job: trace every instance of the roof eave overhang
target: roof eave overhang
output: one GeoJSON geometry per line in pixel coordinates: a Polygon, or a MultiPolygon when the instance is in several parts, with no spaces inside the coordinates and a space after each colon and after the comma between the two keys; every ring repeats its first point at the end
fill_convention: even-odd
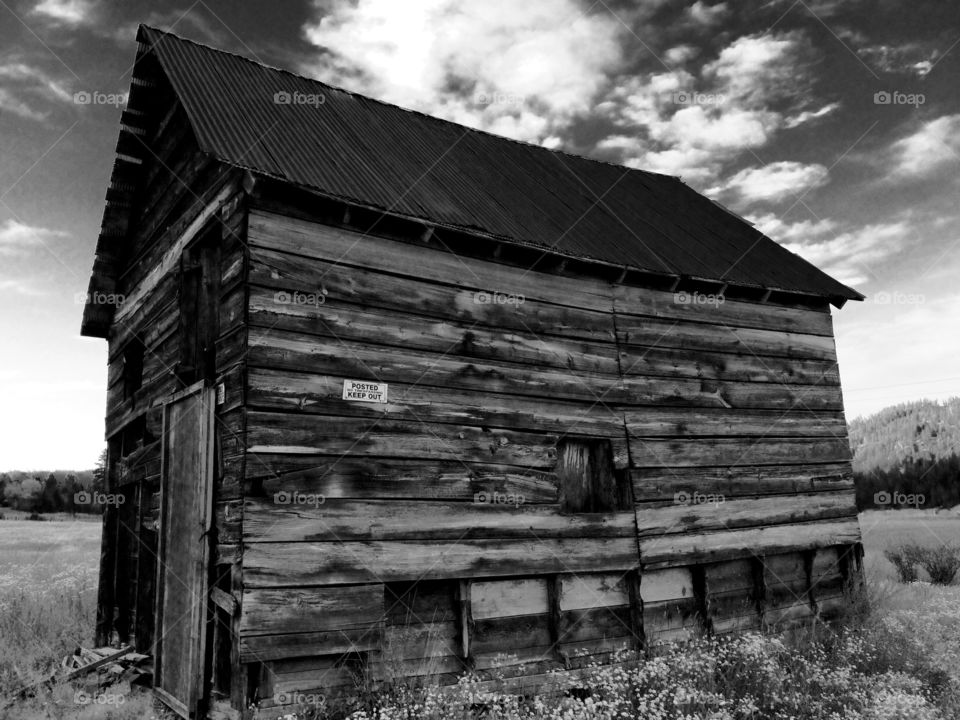
{"type": "MultiPolygon", "coordinates": [[[[291,186],[315,196],[352,207],[414,223],[426,228],[438,228],[468,235],[494,243],[502,243],[555,257],[558,265],[564,260],[573,260],[607,270],[605,274],[618,271],[621,281],[645,277],[656,277],[678,282],[694,282],[761,292],[768,297],[772,292],[782,296],[815,301],[826,301],[839,309],[849,300],[863,300],[865,296],[837,281],[838,286],[847,290],[849,295],[838,294],[825,295],[795,289],[725,280],[717,278],[686,275],[635,266],[618,264],[597,258],[570,253],[563,250],[512,237],[500,236],[472,227],[464,227],[440,222],[427,218],[409,215],[365,203],[356,199],[332,194],[315,187],[305,185],[221,158],[220,161],[248,172],[253,182],[250,187],[271,187],[291,186]]],[[[635,281],[627,284],[644,285],[635,281]]]]}

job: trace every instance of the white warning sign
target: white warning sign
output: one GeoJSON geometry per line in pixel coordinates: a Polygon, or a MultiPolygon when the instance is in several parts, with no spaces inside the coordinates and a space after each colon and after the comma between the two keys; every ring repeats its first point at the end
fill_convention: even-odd
{"type": "Polygon", "coordinates": [[[366,381],[348,380],[344,380],[342,399],[360,402],[379,403],[387,403],[388,384],[384,383],[378,383],[366,381]]]}

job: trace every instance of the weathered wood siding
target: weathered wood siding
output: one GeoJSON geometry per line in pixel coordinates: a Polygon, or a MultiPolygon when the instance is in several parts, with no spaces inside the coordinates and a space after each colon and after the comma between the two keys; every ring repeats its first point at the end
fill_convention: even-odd
{"type": "MultiPolygon", "coordinates": [[[[221,518],[228,503],[239,506],[242,457],[242,357],[246,338],[243,236],[246,216],[239,173],[199,153],[180,106],[172,105],[157,115],[164,119],[143,138],[149,149],[131,215],[123,273],[117,280],[117,293],[125,299],[115,310],[108,338],[108,387],[105,424],[109,450],[109,483],[111,491],[124,495],[125,502],[118,510],[106,509],[98,610],[98,640],[104,644],[112,632],[134,642],[139,652],[151,652],[154,616],[162,404],[185,384],[177,377],[181,348],[180,325],[182,316],[180,259],[184,248],[213,224],[219,223],[222,231],[217,283],[220,291],[215,310],[219,328],[216,365],[217,379],[230,388],[225,403],[217,407],[218,466],[215,499],[221,518]],[[124,390],[124,349],[137,340],[143,344],[142,381],[132,396],[124,390]]],[[[217,523],[218,542],[235,547],[239,540],[239,524],[217,523]]],[[[233,573],[230,566],[216,571],[233,573]]]]}
{"type": "Polygon", "coordinates": [[[786,592],[817,613],[812,587],[826,588],[824,608],[835,598],[842,550],[859,541],[831,320],[828,311],[730,300],[718,306],[679,302],[673,293],[623,286],[593,278],[549,274],[453,254],[437,242],[406,243],[255,209],[248,216],[249,270],[243,534],[241,659],[285,678],[276,687],[323,688],[339,654],[356,650],[361,663],[387,673],[388,649],[400,647],[403,672],[442,675],[464,667],[531,673],[570,663],[576,653],[600,654],[634,644],[636,634],[670,640],[708,624],[720,632],[784,621],[786,592]],[[630,497],[623,510],[582,514],[564,512],[554,473],[560,439],[609,440],[615,469],[630,497]],[[387,405],[341,400],[344,379],[387,382],[387,405]],[[403,584],[418,580],[430,588],[421,610],[414,612],[403,584]],[[806,574],[780,578],[780,562],[806,567],[806,574]],[[503,503],[483,502],[497,492],[503,503]]]}

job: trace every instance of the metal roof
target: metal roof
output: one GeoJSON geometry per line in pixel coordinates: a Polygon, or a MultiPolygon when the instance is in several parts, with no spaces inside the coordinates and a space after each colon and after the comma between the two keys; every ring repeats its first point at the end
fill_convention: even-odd
{"type": "Polygon", "coordinates": [[[417,220],[490,235],[511,242],[542,247],[569,256],[589,258],[640,270],[820,296],[838,303],[864,297],[771,240],[749,224],[684,184],[679,178],[596,161],[487,133],[369,98],[141,25],[138,34],[142,56],[152,53],[183,106],[201,149],[219,160],[343,200],[417,220]]]}

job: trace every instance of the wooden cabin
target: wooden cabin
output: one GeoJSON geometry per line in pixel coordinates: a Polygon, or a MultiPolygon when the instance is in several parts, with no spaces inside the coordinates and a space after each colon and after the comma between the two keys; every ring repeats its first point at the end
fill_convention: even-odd
{"type": "Polygon", "coordinates": [[[155,691],[185,717],[220,708],[275,708],[351,688],[356,678],[405,677],[448,684],[467,669],[489,678],[495,670],[517,689],[541,688],[549,670],[610,661],[618,649],[642,649],[699,633],[774,629],[841,617],[862,579],[862,555],[830,307],[863,298],[673,177],[603,163],[495,136],[377,101],[142,26],[128,106],[124,112],[81,332],[109,340],[107,424],[109,490],[127,499],[104,514],[97,640],[131,642],[153,656],[155,691]]]}

